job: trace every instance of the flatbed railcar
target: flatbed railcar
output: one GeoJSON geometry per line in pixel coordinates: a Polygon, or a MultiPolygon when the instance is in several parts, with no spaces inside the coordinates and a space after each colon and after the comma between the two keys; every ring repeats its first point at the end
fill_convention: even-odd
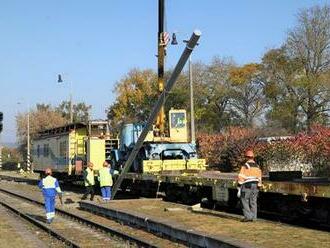
{"type": "MultiPolygon", "coordinates": [[[[189,204],[195,204],[200,203],[204,200],[209,207],[219,206],[228,209],[239,209],[239,200],[237,197],[237,192],[236,173],[222,173],[218,171],[204,171],[202,172],[193,174],[185,172],[183,173],[167,173],[153,174],[141,173],[126,173],[122,188],[124,190],[130,190],[144,196],[156,196],[159,192],[163,192],[164,196],[167,200],[189,204]]],[[[259,195],[258,206],[259,210],[264,213],[275,214],[289,220],[300,221],[312,221],[330,226],[330,180],[326,178],[300,178],[277,181],[271,181],[267,176],[263,178],[263,187],[260,191],[259,195]]]]}

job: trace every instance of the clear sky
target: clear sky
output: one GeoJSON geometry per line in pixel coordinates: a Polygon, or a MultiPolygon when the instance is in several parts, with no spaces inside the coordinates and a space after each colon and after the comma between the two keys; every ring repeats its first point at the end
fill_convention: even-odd
{"type": "MultiPolygon", "coordinates": [[[[1,88],[0,111],[4,111],[4,130],[2,134],[2,142],[16,142],[14,115],[28,109],[28,104],[45,103],[56,105],[69,98],[70,84],[72,85],[73,101],[83,101],[93,106],[92,118],[105,118],[105,108],[111,104],[115,98],[113,91],[115,83],[129,70],[134,67],[156,69],[157,33],[157,0],[99,0],[95,1],[79,0],[0,0],[0,84],[1,88]],[[56,81],[60,72],[67,84],[59,85],[56,81]]],[[[296,14],[300,9],[330,2],[323,0],[234,0],[229,1],[219,0],[166,0],[167,31],[172,32],[176,30],[179,41],[188,37],[196,27],[203,33],[199,46],[193,55],[193,59],[208,63],[215,55],[232,57],[239,63],[258,62],[267,49],[277,47],[284,41],[287,30],[295,24],[296,14]]],[[[168,48],[167,66],[174,66],[183,48],[183,45],[168,48]]]]}

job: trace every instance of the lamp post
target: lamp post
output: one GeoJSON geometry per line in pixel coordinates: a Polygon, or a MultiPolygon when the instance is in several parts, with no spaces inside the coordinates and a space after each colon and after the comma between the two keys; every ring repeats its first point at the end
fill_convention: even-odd
{"type": "MultiPolygon", "coordinates": [[[[70,119],[70,123],[73,123],[73,111],[72,96],[72,89],[71,84],[70,82],[70,86],[69,101],[69,111],[70,119]]],[[[61,74],[58,74],[58,81],[56,82],[60,83],[64,83],[63,82],[61,74]]]]}
{"type": "MultiPolygon", "coordinates": [[[[188,65],[189,69],[189,77],[190,95],[190,106],[191,124],[191,143],[195,144],[196,143],[195,132],[195,128],[194,109],[194,102],[193,83],[193,79],[192,64],[192,60],[191,56],[192,56],[190,53],[188,65]]],[[[176,33],[174,33],[173,32],[171,45],[176,45],[178,44],[176,36],[176,33]]],[[[184,43],[188,43],[189,41],[187,40],[183,40],[184,43]]],[[[198,43],[197,44],[198,46],[198,43]]]]}
{"type": "Polygon", "coordinates": [[[31,168],[30,157],[30,112],[29,114],[30,110],[31,109],[28,109],[27,122],[27,170],[29,173],[31,168]]]}

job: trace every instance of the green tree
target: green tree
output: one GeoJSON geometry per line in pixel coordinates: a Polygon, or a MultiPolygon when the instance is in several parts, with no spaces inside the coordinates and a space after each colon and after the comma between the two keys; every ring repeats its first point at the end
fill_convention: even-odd
{"type": "Polygon", "coordinates": [[[296,75],[301,74],[301,68],[297,60],[289,57],[285,48],[285,47],[278,49],[271,49],[263,56],[262,61],[263,76],[265,84],[264,92],[270,108],[266,116],[269,126],[276,128],[283,128],[294,134],[299,131],[302,125],[302,119],[300,108],[303,100],[299,94],[299,89],[296,83],[296,75]]]}
{"type": "Polygon", "coordinates": [[[20,161],[21,161],[22,158],[19,153],[17,149],[18,148],[3,147],[2,150],[2,162],[4,163],[11,162],[16,163],[20,161]]]}
{"type": "MultiPolygon", "coordinates": [[[[193,64],[193,79],[196,126],[198,130],[219,131],[226,126],[232,124],[233,117],[235,113],[228,108],[228,104],[230,100],[228,95],[229,89],[229,73],[234,63],[231,59],[223,59],[215,57],[209,65],[198,62],[193,64]]],[[[117,96],[116,100],[108,109],[108,118],[116,125],[126,122],[138,122],[145,121],[148,117],[152,108],[156,101],[158,96],[157,75],[153,70],[145,70],[133,69],[126,74],[122,79],[117,82],[115,92],[117,96]]],[[[166,114],[170,108],[185,109],[189,112],[190,101],[189,82],[189,73],[187,69],[181,74],[172,90],[169,94],[165,107],[166,114]]],[[[170,70],[165,73],[165,78],[169,78],[173,71],[170,70]]],[[[191,115],[188,114],[188,120],[191,115]]]]}
{"type": "Polygon", "coordinates": [[[198,126],[200,131],[218,132],[231,125],[236,125],[237,117],[234,111],[230,107],[231,90],[230,85],[230,72],[235,65],[235,62],[230,58],[226,58],[214,57],[210,64],[206,65],[201,63],[196,65],[194,68],[194,80],[195,84],[194,86],[196,94],[196,116],[198,126]]]}
{"type": "Polygon", "coordinates": [[[108,107],[107,112],[108,119],[112,121],[114,127],[119,127],[122,123],[139,122],[145,121],[148,117],[150,113],[151,109],[157,98],[158,93],[157,86],[157,77],[156,73],[149,69],[143,70],[136,69],[132,69],[121,79],[117,83],[114,91],[117,96],[116,100],[113,104],[108,107]]]}

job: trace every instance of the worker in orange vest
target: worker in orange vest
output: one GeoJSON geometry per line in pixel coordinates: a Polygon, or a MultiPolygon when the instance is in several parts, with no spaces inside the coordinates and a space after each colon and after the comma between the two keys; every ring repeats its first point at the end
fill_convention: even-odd
{"type": "Polygon", "coordinates": [[[238,175],[238,196],[241,200],[242,205],[243,209],[244,219],[242,219],[242,222],[249,222],[257,219],[257,197],[259,192],[258,188],[262,186],[262,173],[259,167],[254,160],[254,154],[252,150],[248,150],[245,154],[246,160],[245,164],[242,166],[238,175]]]}

